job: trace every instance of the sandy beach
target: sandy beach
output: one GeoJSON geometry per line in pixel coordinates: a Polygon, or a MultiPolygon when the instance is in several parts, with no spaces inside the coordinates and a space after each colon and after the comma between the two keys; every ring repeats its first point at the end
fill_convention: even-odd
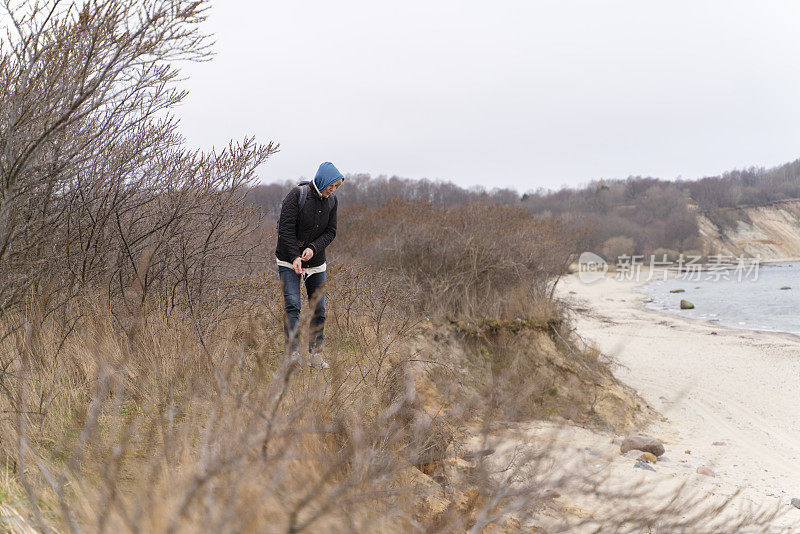
{"type": "Polygon", "coordinates": [[[609,273],[604,279],[586,285],[573,274],[559,284],[560,295],[574,305],[577,332],[616,360],[614,374],[634,389],[665,418],[654,422],[645,430],[666,442],[666,462],[659,462],[653,477],[691,480],[691,484],[712,496],[727,497],[738,489],[737,506],[779,506],[788,510],[774,525],[775,532],[800,532],[800,510],[789,507],[791,498],[800,497],[800,418],[797,413],[800,396],[800,337],[787,334],[731,329],[709,322],[684,318],[644,309],[645,295],[634,290],[644,281],[618,281],[609,273]],[[717,475],[713,478],[695,474],[698,466],[708,466],[717,475]]]}

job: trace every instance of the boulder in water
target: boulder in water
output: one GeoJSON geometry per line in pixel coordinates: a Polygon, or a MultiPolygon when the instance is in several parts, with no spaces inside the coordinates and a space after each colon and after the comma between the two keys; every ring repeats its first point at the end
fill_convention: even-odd
{"type": "Polygon", "coordinates": [[[694,309],[695,306],[692,303],[687,300],[681,300],[680,303],[680,309],[694,309]]]}

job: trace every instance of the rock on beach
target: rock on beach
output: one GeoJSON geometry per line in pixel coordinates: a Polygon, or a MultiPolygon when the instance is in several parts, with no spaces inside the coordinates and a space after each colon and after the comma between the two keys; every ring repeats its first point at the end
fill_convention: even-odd
{"type": "Polygon", "coordinates": [[[699,474],[711,477],[715,477],[716,476],[714,472],[711,469],[704,466],[699,466],[696,471],[699,474]]]}
{"type": "Polygon", "coordinates": [[[653,437],[641,434],[627,436],[623,441],[620,447],[621,454],[624,454],[631,450],[636,450],[644,452],[649,452],[657,457],[663,455],[665,451],[665,449],[661,441],[653,437]]]}
{"type": "Polygon", "coordinates": [[[658,459],[653,453],[648,452],[644,452],[640,454],[640,455],[637,459],[637,460],[642,461],[649,463],[653,463],[653,464],[657,463],[658,459]]]}
{"type": "Polygon", "coordinates": [[[647,463],[642,461],[638,461],[634,463],[634,468],[638,468],[640,469],[647,470],[655,472],[656,470],[651,466],[647,463]]]}

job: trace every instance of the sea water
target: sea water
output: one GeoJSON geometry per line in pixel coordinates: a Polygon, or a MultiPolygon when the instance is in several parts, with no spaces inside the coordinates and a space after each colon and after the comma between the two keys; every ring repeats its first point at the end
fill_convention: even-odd
{"type": "Polygon", "coordinates": [[[660,311],[693,318],[717,322],[721,325],[745,329],[786,332],[800,335],[800,262],[784,262],[756,265],[753,269],[686,273],[668,280],[656,280],[638,288],[650,297],[645,307],[660,311]],[[696,308],[687,310],[680,310],[681,299],[689,300],[696,308]],[[684,293],[669,293],[672,289],[685,289],[684,293]]]}

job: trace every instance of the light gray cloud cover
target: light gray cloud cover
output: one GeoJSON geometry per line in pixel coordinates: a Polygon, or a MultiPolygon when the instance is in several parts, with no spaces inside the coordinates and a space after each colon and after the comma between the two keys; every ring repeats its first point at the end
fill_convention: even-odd
{"type": "Polygon", "coordinates": [[[465,186],[513,187],[519,190],[580,184],[595,178],[623,178],[631,174],[692,178],[750,165],[773,165],[800,157],[800,41],[796,33],[800,1],[654,1],[553,0],[478,2],[473,1],[335,2],[260,2],[249,0],[216,0],[205,28],[215,34],[217,55],[212,62],[185,66],[190,94],[178,113],[189,144],[205,149],[248,135],[281,143],[281,151],[259,171],[263,182],[313,175],[320,161],[331,160],[343,171],[450,180],[465,186]]]}

